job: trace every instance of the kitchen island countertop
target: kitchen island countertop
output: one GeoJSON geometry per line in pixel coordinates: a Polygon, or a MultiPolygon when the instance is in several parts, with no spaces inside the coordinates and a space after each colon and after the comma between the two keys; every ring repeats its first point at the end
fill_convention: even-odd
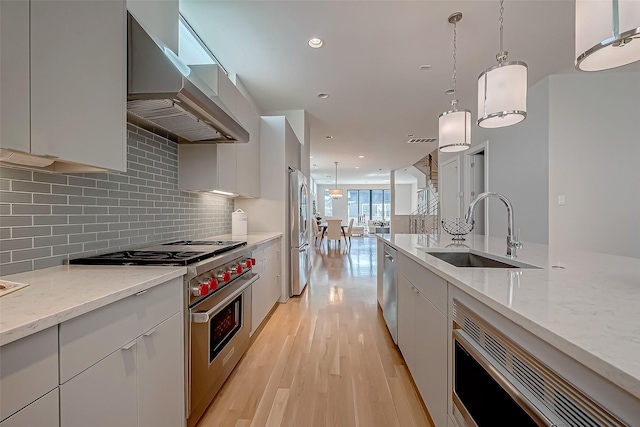
{"type": "Polygon", "coordinates": [[[625,390],[640,400],[640,259],[583,251],[555,249],[546,245],[525,242],[523,248],[518,250],[518,261],[540,267],[535,269],[457,268],[427,253],[431,251],[461,251],[476,250],[505,258],[506,239],[471,235],[461,244],[456,244],[446,236],[439,240],[429,235],[385,234],[376,236],[380,241],[391,245],[414,261],[442,277],[455,286],[625,390]]]}

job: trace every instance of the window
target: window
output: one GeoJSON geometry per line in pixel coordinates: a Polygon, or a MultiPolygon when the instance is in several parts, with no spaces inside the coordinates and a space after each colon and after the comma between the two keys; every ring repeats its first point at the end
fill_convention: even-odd
{"type": "Polygon", "coordinates": [[[333,215],[333,203],[332,205],[333,200],[329,195],[329,189],[325,189],[324,193],[325,209],[325,217],[332,217],[333,215]]]}
{"type": "Polygon", "coordinates": [[[179,23],[179,49],[178,56],[185,64],[190,65],[217,64],[224,70],[224,68],[213,54],[182,16],[180,16],[179,23]]]}
{"type": "Polygon", "coordinates": [[[381,190],[347,190],[348,202],[348,213],[349,219],[354,218],[356,223],[360,224],[364,224],[369,220],[387,220],[390,218],[391,206],[391,190],[381,190]]]}

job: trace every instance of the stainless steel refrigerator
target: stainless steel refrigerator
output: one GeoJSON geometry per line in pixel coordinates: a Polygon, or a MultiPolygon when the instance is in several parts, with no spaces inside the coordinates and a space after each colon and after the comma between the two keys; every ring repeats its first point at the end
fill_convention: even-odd
{"type": "Polygon", "coordinates": [[[299,295],[302,293],[309,280],[310,270],[310,248],[309,244],[310,234],[309,220],[310,216],[309,207],[309,192],[305,176],[297,169],[290,168],[290,186],[289,195],[291,225],[290,234],[291,232],[290,265],[291,265],[290,296],[299,295]]]}

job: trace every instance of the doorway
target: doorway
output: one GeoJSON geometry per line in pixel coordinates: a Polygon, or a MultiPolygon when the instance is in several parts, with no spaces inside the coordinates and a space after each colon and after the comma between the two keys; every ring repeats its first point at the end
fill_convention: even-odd
{"type": "MultiPolygon", "coordinates": [[[[465,175],[465,183],[464,214],[466,214],[466,208],[470,203],[478,194],[489,191],[488,184],[488,163],[489,159],[488,140],[467,152],[464,157],[465,175]]],[[[476,234],[489,235],[488,207],[488,203],[484,200],[478,204],[474,214],[475,218],[475,224],[474,231],[476,234]]]]}

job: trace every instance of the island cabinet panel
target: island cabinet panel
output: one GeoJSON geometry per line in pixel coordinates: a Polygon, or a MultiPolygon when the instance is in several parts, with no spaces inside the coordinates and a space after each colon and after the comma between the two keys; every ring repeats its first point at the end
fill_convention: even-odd
{"type": "Polygon", "coordinates": [[[416,385],[436,427],[446,426],[448,418],[447,413],[447,382],[448,348],[447,317],[438,307],[444,294],[444,313],[447,313],[447,282],[398,253],[398,307],[398,345],[416,385]]]}
{"type": "Polygon", "coordinates": [[[0,347],[0,420],[7,418],[52,390],[58,386],[58,328],[55,326],[0,347]]]}
{"type": "Polygon", "coordinates": [[[15,414],[1,422],[0,427],[59,427],[59,390],[58,387],[19,411],[15,414]]]}

